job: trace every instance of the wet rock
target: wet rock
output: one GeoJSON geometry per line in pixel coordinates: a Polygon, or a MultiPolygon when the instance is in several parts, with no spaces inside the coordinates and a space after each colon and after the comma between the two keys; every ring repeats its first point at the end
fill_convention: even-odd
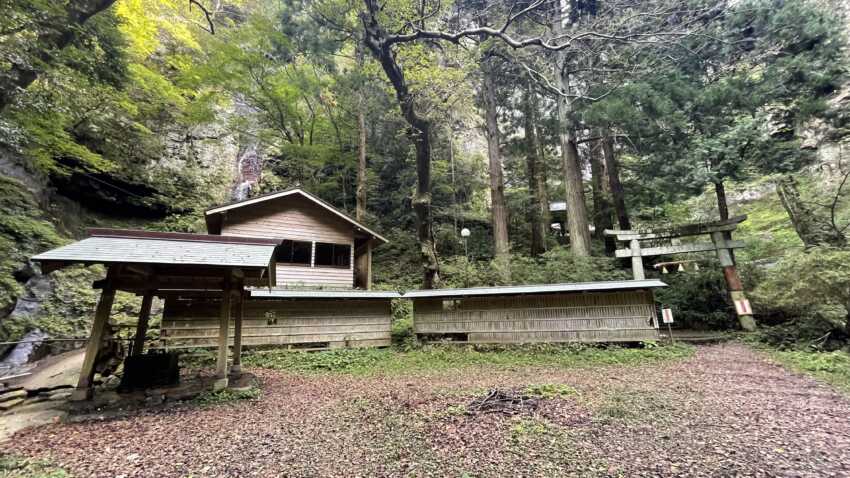
{"type": "Polygon", "coordinates": [[[70,396],[72,392],[69,390],[62,390],[64,391],[53,392],[47,396],[49,400],[56,401],[62,401],[67,400],[70,396]]]}

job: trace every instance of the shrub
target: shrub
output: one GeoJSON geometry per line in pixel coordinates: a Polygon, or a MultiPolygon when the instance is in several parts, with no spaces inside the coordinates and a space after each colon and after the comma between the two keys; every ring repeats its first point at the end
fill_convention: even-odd
{"type": "Polygon", "coordinates": [[[795,317],[794,322],[809,322],[813,317],[832,324],[834,335],[846,338],[850,328],[850,250],[819,247],[789,254],[768,271],[765,278],[753,293],[753,299],[757,306],[771,314],[786,317],[795,317]]]}
{"type": "Polygon", "coordinates": [[[779,362],[797,371],[808,374],[833,385],[845,391],[850,393],[850,354],[846,351],[819,352],[797,350],[793,351],[769,351],[770,356],[779,362]]]}
{"type": "Polygon", "coordinates": [[[685,328],[704,329],[734,329],[737,325],[733,310],[727,301],[725,280],[722,271],[713,268],[704,268],[699,271],[665,275],[662,280],[670,286],[656,291],[656,301],[660,304],[673,310],[675,320],[678,325],[685,328]]]}

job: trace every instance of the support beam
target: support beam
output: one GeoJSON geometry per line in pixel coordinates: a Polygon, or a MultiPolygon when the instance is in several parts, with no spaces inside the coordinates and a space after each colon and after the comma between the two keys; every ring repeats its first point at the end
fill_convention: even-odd
{"type": "Polygon", "coordinates": [[[242,287],[240,286],[235,296],[236,300],[236,311],[234,329],[233,356],[232,365],[230,371],[231,375],[237,376],[241,375],[242,332],[242,328],[244,312],[244,292],[242,287]]]}
{"type": "MultiPolygon", "coordinates": [[[[744,241],[730,241],[722,240],[721,242],[715,243],[693,243],[642,248],[640,254],[645,257],[649,256],[670,255],[675,254],[716,251],[719,248],[725,249],[740,248],[746,247],[744,241]]],[[[636,253],[629,249],[619,249],[615,251],[615,256],[619,258],[631,257],[636,253]]],[[[632,239],[631,243],[638,239],[632,239]]]]}
{"type": "Polygon", "coordinates": [[[133,344],[132,353],[133,356],[137,356],[142,354],[147,331],[154,294],[152,290],[145,293],[143,298],[138,320],[133,344]]]}
{"type": "Polygon", "coordinates": [[[747,215],[741,215],[722,221],[718,221],[707,223],[688,224],[647,232],[628,230],[604,230],[605,236],[616,236],[617,240],[622,241],[629,241],[633,239],[639,239],[643,240],[681,237],[706,234],[719,231],[730,232],[735,230],[739,224],[747,219],[747,215]]]}
{"type": "Polygon", "coordinates": [[[115,266],[111,266],[107,273],[107,279],[102,290],[100,298],[96,308],[95,315],[90,336],[87,344],[78,382],[76,389],[72,393],[71,400],[79,401],[92,399],[93,389],[94,366],[101,347],[115,295],[115,289],[110,281],[116,274],[115,266]]]}
{"type": "Polygon", "coordinates": [[[222,296],[220,315],[218,343],[218,351],[216,373],[216,381],[213,386],[214,390],[219,390],[227,387],[228,383],[228,369],[227,365],[228,353],[228,345],[229,325],[231,310],[231,299],[232,295],[230,277],[229,273],[225,280],[225,287],[222,296]]]}
{"type": "Polygon", "coordinates": [[[640,243],[637,239],[630,240],[630,249],[632,257],[632,268],[634,280],[644,280],[645,276],[640,243]]]}

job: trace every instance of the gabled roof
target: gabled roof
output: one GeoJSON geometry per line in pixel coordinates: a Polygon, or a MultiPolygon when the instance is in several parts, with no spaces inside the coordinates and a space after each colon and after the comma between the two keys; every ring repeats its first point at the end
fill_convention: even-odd
{"type": "Polygon", "coordinates": [[[356,230],[364,232],[376,239],[384,243],[390,242],[388,240],[376,232],[314,195],[300,188],[291,188],[284,190],[260,196],[215,207],[205,211],[205,218],[207,223],[208,229],[212,229],[211,226],[216,223],[215,219],[221,214],[231,210],[253,205],[264,202],[294,195],[299,195],[309,200],[352,225],[356,230]]]}

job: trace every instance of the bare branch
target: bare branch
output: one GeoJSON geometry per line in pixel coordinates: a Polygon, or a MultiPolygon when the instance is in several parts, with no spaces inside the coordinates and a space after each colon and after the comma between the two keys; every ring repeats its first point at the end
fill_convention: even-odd
{"type": "Polygon", "coordinates": [[[203,13],[205,17],[208,24],[208,29],[201,27],[203,29],[213,35],[215,35],[215,29],[212,16],[210,12],[200,3],[196,0],[189,0],[189,6],[191,11],[192,4],[193,5],[197,6],[203,13]]]}

